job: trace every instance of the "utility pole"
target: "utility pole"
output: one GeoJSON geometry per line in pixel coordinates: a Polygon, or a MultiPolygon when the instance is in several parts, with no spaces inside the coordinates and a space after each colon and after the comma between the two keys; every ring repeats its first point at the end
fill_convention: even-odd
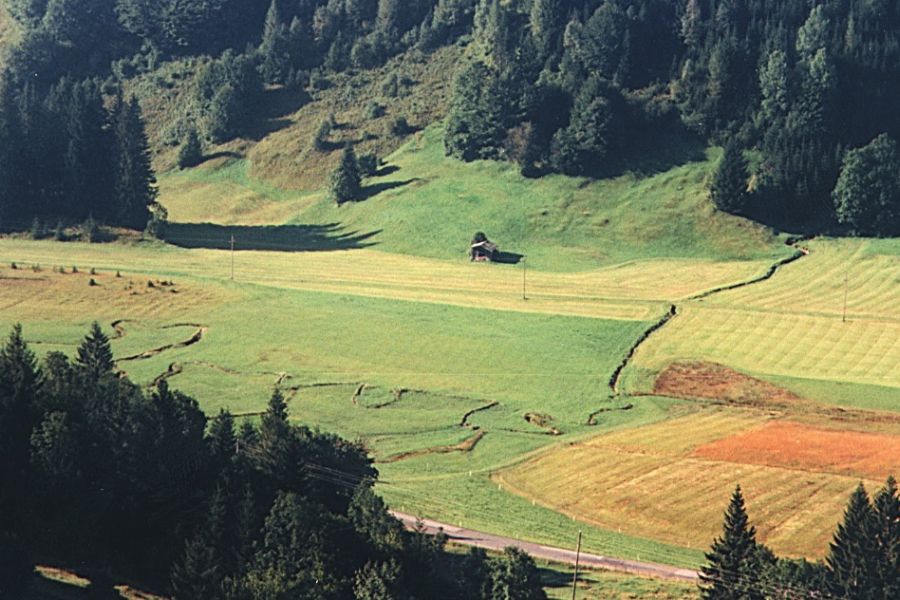
{"type": "Polygon", "coordinates": [[[845,273],[844,299],[843,304],[843,311],[842,322],[846,324],[847,310],[848,293],[849,285],[849,273],[845,273]]]}
{"type": "Polygon", "coordinates": [[[576,551],[576,558],[573,578],[572,587],[572,600],[576,600],[576,596],[578,575],[580,555],[581,542],[582,538],[582,531],[578,531],[578,535],[576,551]]]}
{"type": "Polygon", "coordinates": [[[234,260],[235,239],[233,235],[230,238],[230,242],[231,264],[231,280],[234,280],[234,260]]]}
{"type": "Polygon", "coordinates": [[[522,292],[522,299],[527,301],[526,286],[526,281],[527,269],[526,258],[524,255],[522,258],[523,269],[522,292]]]}

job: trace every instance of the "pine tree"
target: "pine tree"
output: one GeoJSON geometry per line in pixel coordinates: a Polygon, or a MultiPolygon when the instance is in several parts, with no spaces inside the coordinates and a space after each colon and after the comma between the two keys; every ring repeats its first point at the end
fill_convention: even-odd
{"type": "Polygon", "coordinates": [[[193,537],[186,543],[183,558],[172,568],[171,584],[174,595],[174,600],[215,600],[221,597],[219,587],[222,577],[221,566],[217,560],[215,549],[202,533],[193,537]]]}
{"type": "MultiPolygon", "coordinates": [[[[21,325],[15,325],[5,346],[0,351],[0,457],[0,482],[20,482],[20,485],[0,485],[0,544],[7,541],[2,536],[9,531],[28,531],[22,521],[25,515],[28,498],[27,479],[30,468],[29,461],[30,437],[39,419],[36,398],[42,383],[42,377],[33,354],[23,339],[21,325]]],[[[0,566],[0,585],[15,585],[14,576],[21,571],[6,573],[0,566]],[[6,577],[11,577],[8,581],[2,581],[6,577]]]]}
{"type": "Polygon", "coordinates": [[[504,598],[512,600],[546,600],[546,595],[534,560],[522,550],[514,547],[507,547],[501,556],[492,561],[492,598],[504,598]]]}
{"type": "Polygon", "coordinates": [[[89,333],[78,348],[76,362],[89,379],[95,382],[112,372],[115,366],[109,339],[100,327],[99,323],[95,321],[92,325],[89,333]]]}
{"type": "Polygon", "coordinates": [[[230,412],[226,409],[220,409],[219,413],[212,421],[209,428],[208,438],[211,452],[214,459],[221,468],[226,467],[236,451],[236,440],[234,428],[234,419],[230,412]]]}
{"type": "Polygon", "coordinates": [[[755,536],[755,528],[749,524],[741,488],[737,485],[725,515],[722,535],[714,540],[710,552],[706,553],[707,564],[701,568],[700,576],[702,597],[706,600],[747,600],[764,598],[758,589],[756,568],[758,548],[755,536]]]}
{"type": "Polygon", "coordinates": [[[875,545],[875,515],[864,486],[860,483],[849,499],[842,522],[835,532],[826,561],[829,571],[831,592],[841,597],[867,599],[880,598],[875,588],[877,581],[876,564],[875,559],[877,552],[875,545]]]}
{"type": "Polygon", "coordinates": [[[398,600],[402,597],[396,591],[400,577],[400,567],[394,559],[386,562],[368,562],[354,576],[353,594],[356,600],[398,600]]]}
{"type": "Polygon", "coordinates": [[[530,16],[530,31],[541,59],[546,60],[560,52],[562,41],[562,33],[565,16],[561,0],[533,0],[530,16]]]}
{"type": "Polygon", "coordinates": [[[178,158],[178,166],[182,169],[189,168],[197,165],[202,161],[203,157],[202,147],[200,139],[196,129],[192,127],[189,130],[182,146],[179,151],[178,158]]]}
{"type": "Polygon", "coordinates": [[[127,103],[118,98],[115,114],[115,164],[114,168],[115,212],[115,222],[120,225],[141,230],[145,227],[150,218],[150,206],[156,202],[157,190],[155,186],[156,180],[152,167],[148,141],[139,105],[136,98],[132,97],[127,103]]]}
{"type": "Polygon", "coordinates": [[[264,81],[268,83],[284,83],[291,65],[291,60],[288,45],[288,29],[282,21],[278,7],[277,0],[272,0],[265,18],[262,40],[258,50],[261,58],[260,71],[264,81]]]}
{"type": "Polygon", "coordinates": [[[712,200],[718,209],[729,213],[746,214],[748,195],[747,191],[748,171],[747,163],[737,142],[732,140],[727,143],[721,160],[714,174],[710,189],[712,200]]]}
{"type": "Polygon", "coordinates": [[[876,558],[875,564],[881,597],[886,598],[900,598],[900,502],[896,480],[891,476],[873,498],[875,534],[876,558]]]}
{"type": "Polygon", "coordinates": [[[361,177],[355,153],[351,145],[347,145],[343,151],[340,163],[331,174],[330,185],[330,192],[337,205],[360,198],[361,189],[361,177]]]}
{"type": "Polygon", "coordinates": [[[447,154],[465,161],[498,157],[505,135],[501,104],[496,74],[482,62],[475,62],[463,69],[456,78],[444,135],[445,150],[447,154]]]}
{"type": "Polygon", "coordinates": [[[844,158],[840,176],[832,194],[837,218],[839,222],[850,226],[855,233],[863,235],[900,235],[900,149],[895,141],[883,133],[865,147],[848,151],[844,158]]]}

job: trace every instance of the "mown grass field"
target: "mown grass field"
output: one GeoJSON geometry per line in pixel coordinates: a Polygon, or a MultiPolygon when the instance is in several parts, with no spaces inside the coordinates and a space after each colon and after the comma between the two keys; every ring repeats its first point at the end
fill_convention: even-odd
{"type": "Polygon", "coordinates": [[[900,404],[880,402],[884,397],[895,399],[900,383],[900,316],[900,254],[894,241],[823,240],[809,243],[810,255],[789,265],[768,281],[685,304],[676,318],[636,355],[631,389],[646,389],[651,376],[674,358],[715,361],[758,376],[773,376],[791,388],[791,378],[808,381],[796,383],[803,392],[818,396],[817,386],[856,384],[869,387],[858,392],[824,391],[822,400],[841,398],[860,406],[900,409],[900,404]],[[845,291],[847,298],[846,322],[843,316],[845,291]]]}
{"type": "Polygon", "coordinates": [[[885,473],[900,470],[900,457],[889,450],[900,441],[900,423],[894,422],[891,433],[879,435],[841,431],[842,422],[823,420],[815,425],[800,424],[761,412],[732,409],[706,409],[664,422],[622,432],[603,435],[540,455],[494,477],[527,497],[539,498],[545,505],[606,528],[621,527],[623,532],[639,537],[653,537],[677,545],[702,549],[717,534],[724,505],[737,480],[742,484],[749,512],[761,539],[781,555],[822,557],[850,493],[861,479],[872,490],[881,484],[885,473]]]}

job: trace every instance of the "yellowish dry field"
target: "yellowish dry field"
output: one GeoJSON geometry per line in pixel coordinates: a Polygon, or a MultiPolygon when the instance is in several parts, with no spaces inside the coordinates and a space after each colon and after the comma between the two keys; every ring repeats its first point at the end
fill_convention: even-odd
{"type": "MultiPolygon", "coordinates": [[[[238,283],[254,283],[279,288],[327,292],[501,310],[626,320],[651,320],[665,310],[667,302],[764,273],[766,261],[738,261],[666,260],[638,261],[585,272],[559,273],[531,270],[523,274],[523,266],[473,264],[464,259],[449,261],[386,253],[368,249],[327,252],[235,252],[235,277],[238,283]],[[524,274],[527,300],[522,300],[524,274]]],[[[0,259],[7,265],[14,260],[24,267],[39,263],[46,271],[58,265],[77,265],[83,272],[92,267],[108,271],[122,270],[132,276],[162,274],[224,280],[230,277],[231,259],[228,251],[147,247],[100,246],[79,244],[27,243],[0,239],[0,259]]]]}
{"type": "MultiPolygon", "coordinates": [[[[757,526],[760,539],[780,554],[792,556],[823,557],[832,532],[841,517],[848,496],[861,479],[874,490],[888,473],[847,474],[856,462],[839,465],[807,458],[790,467],[751,463],[752,458],[733,451],[726,459],[715,443],[754,434],[773,451],[804,442],[788,436],[780,439],[766,437],[766,429],[775,417],[765,413],[727,409],[707,409],[658,424],[601,436],[548,452],[494,476],[505,487],[586,522],[641,537],[649,537],[692,548],[704,549],[720,530],[722,513],[736,482],[744,489],[751,521],[757,526]],[[717,455],[717,460],[703,455],[717,455]]],[[[816,438],[815,431],[821,431],[822,444],[841,443],[830,450],[846,456],[846,435],[868,441],[868,434],[837,433],[784,422],[787,426],[803,431],[802,439],[816,438]]],[[[900,427],[894,425],[890,440],[900,440],[900,427]]],[[[839,423],[823,421],[818,427],[842,427],[839,423]]],[[[830,448],[820,447],[818,453],[825,458],[830,448]]],[[[893,467],[900,470],[900,457],[895,458],[893,467]]]]}

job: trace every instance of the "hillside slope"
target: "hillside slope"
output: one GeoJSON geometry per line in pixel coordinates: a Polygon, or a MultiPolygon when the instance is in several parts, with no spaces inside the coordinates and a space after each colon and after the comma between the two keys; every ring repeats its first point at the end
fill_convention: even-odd
{"type": "MultiPolygon", "coordinates": [[[[170,172],[161,177],[161,198],[173,221],[227,225],[336,224],[344,231],[372,235],[366,240],[379,250],[463,261],[471,234],[480,229],[511,253],[527,255],[529,266],[552,270],[578,270],[643,258],[759,259],[783,253],[783,248],[766,228],[715,210],[708,198],[707,180],[719,151],[710,149],[693,161],[663,166],[657,172],[645,175],[630,173],[599,181],[561,176],[530,179],[522,177],[512,164],[484,161],[465,163],[444,156],[440,125],[435,125],[418,134],[389,157],[381,175],[365,181],[365,200],[336,208],[324,190],[291,192],[253,178],[253,160],[239,159],[188,171],[170,172]]],[[[191,228],[186,236],[209,235],[213,230],[191,228]]],[[[172,241],[179,242],[177,226],[172,241]]]]}

